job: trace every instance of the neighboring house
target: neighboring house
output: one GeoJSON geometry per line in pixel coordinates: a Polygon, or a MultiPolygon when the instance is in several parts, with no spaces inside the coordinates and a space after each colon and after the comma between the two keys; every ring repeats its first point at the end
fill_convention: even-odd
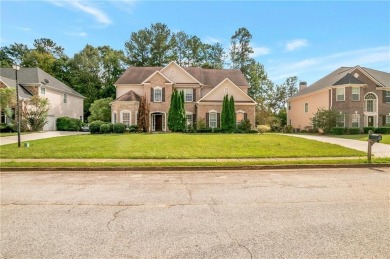
{"type": "MultiPolygon", "coordinates": [[[[39,68],[22,68],[18,71],[19,95],[20,100],[27,100],[36,95],[47,98],[49,102],[49,108],[46,125],[44,127],[45,131],[56,129],[56,118],[65,116],[78,119],[83,120],[83,102],[85,97],[41,69],[39,68]]],[[[9,87],[16,87],[15,74],[15,70],[11,68],[0,68],[0,88],[9,87]]],[[[3,124],[8,119],[5,117],[3,112],[1,112],[1,121],[3,124]]]]}
{"type": "Polygon", "coordinates": [[[248,92],[249,84],[240,70],[224,69],[204,69],[197,67],[181,67],[173,61],[165,67],[129,67],[115,83],[117,99],[111,103],[112,117],[112,123],[120,122],[129,125],[136,125],[140,97],[145,95],[149,103],[150,131],[169,131],[167,124],[167,115],[169,110],[172,91],[176,89],[185,93],[185,106],[187,121],[187,125],[193,125],[200,119],[204,120],[207,127],[216,128],[220,127],[220,114],[222,110],[222,102],[225,95],[233,96],[235,100],[235,105],[237,124],[247,117],[254,126],[255,118],[255,108],[256,102],[248,96],[248,92]]]}
{"type": "Polygon", "coordinates": [[[308,87],[305,82],[301,82],[299,92],[290,98],[288,100],[287,118],[288,124],[295,128],[303,129],[311,125],[310,117],[311,119],[319,108],[330,109],[338,111],[342,115],[338,123],[337,127],[356,127],[360,128],[367,127],[373,127],[390,126],[390,73],[357,66],[355,67],[342,67],[334,71],[308,87]]]}

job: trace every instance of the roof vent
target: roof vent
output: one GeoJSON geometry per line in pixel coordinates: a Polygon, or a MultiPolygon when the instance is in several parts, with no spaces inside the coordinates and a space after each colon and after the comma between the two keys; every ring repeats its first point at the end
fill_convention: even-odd
{"type": "Polygon", "coordinates": [[[44,83],[47,84],[49,83],[49,80],[48,79],[44,79],[44,83]]]}

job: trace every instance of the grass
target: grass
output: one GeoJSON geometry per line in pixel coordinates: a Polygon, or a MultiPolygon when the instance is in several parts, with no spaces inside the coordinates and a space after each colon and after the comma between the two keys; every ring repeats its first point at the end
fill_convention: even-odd
{"type": "Polygon", "coordinates": [[[6,145],[1,147],[0,158],[6,159],[27,158],[107,158],[128,159],[147,158],[152,159],[177,158],[181,159],[188,158],[276,158],[287,157],[291,158],[306,157],[340,157],[365,156],[366,153],[330,144],[298,138],[272,134],[259,135],[255,134],[212,134],[112,134],[108,135],[83,135],[62,137],[30,141],[30,148],[18,148],[14,145],[6,145]]]}
{"type": "MultiPolygon", "coordinates": [[[[166,161],[152,162],[154,161],[146,162],[73,162],[18,162],[14,161],[1,163],[1,168],[21,168],[25,167],[34,168],[40,167],[51,168],[59,167],[78,168],[82,167],[93,168],[127,168],[131,167],[135,168],[154,167],[206,167],[222,167],[245,166],[258,166],[303,165],[317,165],[354,164],[367,164],[367,159],[363,158],[357,159],[339,159],[335,158],[330,160],[305,160],[283,161],[270,160],[266,161],[235,161],[213,162],[190,162],[166,161]]],[[[372,164],[386,163],[390,163],[390,158],[372,158],[372,164]]]]}
{"type": "MultiPolygon", "coordinates": [[[[356,140],[367,141],[368,137],[368,134],[360,134],[356,135],[331,135],[334,137],[350,139],[356,140]]],[[[379,143],[390,144],[390,134],[382,134],[382,141],[379,143]]]]}

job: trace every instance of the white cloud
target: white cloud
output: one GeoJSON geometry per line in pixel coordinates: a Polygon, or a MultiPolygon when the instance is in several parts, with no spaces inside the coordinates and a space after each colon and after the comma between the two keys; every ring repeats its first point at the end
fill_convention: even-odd
{"type": "Polygon", "coordinates": [[[311,83],[321,78],[332,71],[340,67],[345,66],[353,67],[357,65],[369,67],[375,69],[381,69],[384,67],[390,68],[390,46],[382,46],[380,47],[370,48],[353,50],[349,51],[336,53],[324,56],[308,58],[306,59],[294,62],[285,62],[281,61],[277,62],[272,62],[273,66],[269,68],[267,72],[272,80],[276,81],[285,79],[289,76],[294,76],[294,75],[303,80],[312,81],[311,83]]]}
{"type": "Polygon", "coordinates": [[[207,44],[212,44],[221,43],[222,45],[223,40],[209,36],[208,36],[206,37],[202,40],[202,41],[207,44]]]}
{"type": "Polygon", "coordinates": [[[130,14],[133,13],[134,10],[137,2],[136,0],[110,0],[110,4],[111,3],[119,9],[126,12],[130,14]]]}
{"type": "Polygon", "coordinates": [[[20,30],[25,31],[31,31],[31,29],[27,27],[16,27],[20,30]]]}
{"type": "Polygon", "coordinates": [[[288,52],[296,50],[296,49],[308,46],[308,41],[305,39],[294,39],[296,40],[288,41],[285,45],[285,51],[288,52]]]}
{"type": "Polygon", "coordinates": [[[255,53],[250,54],[251,59],[252,58],[256,58],[257,57],[266,55],[270,53],[272,51],[269,48],[265,47],[260,47],[252,46],[252,48],[254,52],[255,53]]]}
{"type": "Polygon", "coordinates": [[[85,32],[70,32],[66,34],[69,34],[67,35],[78,37],[87,37],[87,33],[85,32]]]}
{"type": "Polygon", "coordinates": [[[109,25],[113,22],[111,20],[105,12],[97,7],[93,3],[93,1],[89,1],[69,0],[58,1],[50,0],[46,0],[50,3],[56,6],[61,7],[70,7],[75,10],[80,11],[81,11],[92,16],[100,23],[106,26],[107,25],[109,25]]]}

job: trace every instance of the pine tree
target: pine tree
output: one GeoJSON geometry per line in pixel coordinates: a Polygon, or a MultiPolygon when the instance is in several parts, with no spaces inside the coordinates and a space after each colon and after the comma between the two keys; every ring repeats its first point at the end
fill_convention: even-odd
{"type": "Polygon", "coordinates": [[[184,95],[183,91],[180,91],[180,92],[175,89],[172,94],[171,99],[170,108],[168,114],[168,125],[169,129],[173,132],[180,132],[185,130],[186,123],[186,119],[184,103],[184,95]]]}
{"type": "Polygon", "coordinates": [[[221,128],[223,132],[227,132],[228,131],[229,119],[229,102],[228,95],[225,95],[223,100],[221,116],[221,128]]]}
{"type": "Polygon", "coordinates": [[[232,133],[236,128],[236,117],[235,106],[234,97],[232,96],[230,97],[229,106],[229,129],[232,133]]]}
{"type": "Polygon", "coordinates": [[[184,97],[184,91],[180,91],[180,93],[178,96],[178,102],[177,100],[178,106],[178,131],[182,131],[181,132],[185,130],[186,122],[185,106],[183,105],[185,104],[184,97]]]}
{"type": "Polygon", "coordinates": [[[176,131],[175,123],[176,123],[175,115],[176,101],[177,100],[176,96],[177,94],[177,90],[175,89],[172,93],[171,97],[170,106],[168,113],[168,126],[171,131],[174,132],[176,131]]]}

